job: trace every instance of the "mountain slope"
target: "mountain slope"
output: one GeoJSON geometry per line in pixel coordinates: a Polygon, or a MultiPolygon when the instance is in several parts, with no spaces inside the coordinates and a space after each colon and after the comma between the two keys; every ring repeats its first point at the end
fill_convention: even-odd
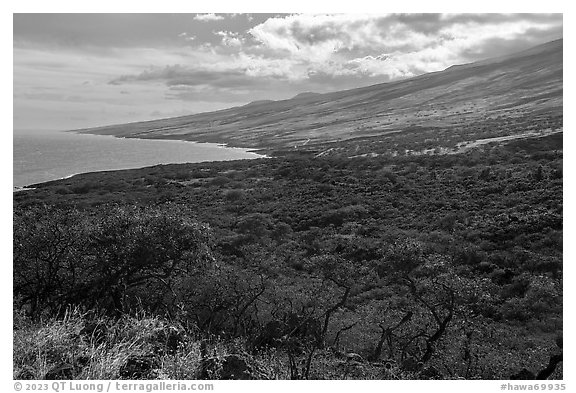
{"type": "Polygon", "coordinates": [[[334,141],[371,137],[418,127],[458,128],[496,119],[529,119],[543,113],[562,117],[563,95],[563,40],[557,40],[522,52],[499,58],[451,67],[443,71],[425,74],[414,78],[349,90],[325,94],[302,94],[288,100],[254,102],[248,105],[212,112],[174,118],[81,130],[80,132],[142,138],[180,139],[207,142],[227,143],[232,146],[259,148],[286,148],[310,142],[310,145],[334,141]]]}

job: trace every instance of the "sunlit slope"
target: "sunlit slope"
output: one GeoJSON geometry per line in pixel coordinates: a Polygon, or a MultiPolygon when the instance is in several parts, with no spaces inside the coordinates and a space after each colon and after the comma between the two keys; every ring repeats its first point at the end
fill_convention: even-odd
{"type": "Polygon", "coordinates": [[[141,138],[162,138],[224,143],[234,146],[261,148],[276,148],[372,136],[416,127],[454,127],[478,124],[487,119],[517,118],[544,113],[562,114],[563,96],[563,40],[558,40],[516,54],[469,64],[450,67],[443,71],[431,73],[408,79],[349,90],[325,94],[304,93],[288,100],[255,102],[244,106],[181,117],[88,129],[81,132],[141,138]]]}

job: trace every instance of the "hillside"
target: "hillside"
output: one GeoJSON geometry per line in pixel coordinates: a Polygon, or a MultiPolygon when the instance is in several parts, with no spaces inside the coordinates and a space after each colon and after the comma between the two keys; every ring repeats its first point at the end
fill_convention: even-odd
{"type": "Polygon", "coordinates": [[[209,140],[272,150],[274,157],[248,160],[161,165],[131,170],[87,173],[36,185],[13,195],[14,379],[40,379],[412,379],[563,379],[563,196],[562,41],[557,41],[519,54],[451,68],[408,80],[322,95],[308,93],[289,100],[260,102],[212,113],[82,131],[131,137],[209,140]]]}
{"type": "Polygon", "coordinates": [[[460,154],[369,158],[295,157],[157,166],[131,170],[89,173],[38,185],[34,189],[14,194],[14,379],[53,379],[60,374],[69,379],[237,379],[535,379],[562,379],[563,273],[563,143],[561,134],[477,146],[460,154]],[[91,312],[85,316],[72,311],[63,317],[64,304],[91,312]],[[217,359],[216,368],[206,354],[217,359]]]}
{"type": "Polygon", "coordinates": [[[279,149],[298,146],[317,146],[336,141],[355,140],[420,128],[439,129],[456,134],[481,122],[488,125],[492,122],[502,123],[502,119],[516,127],[506,127],[493,137],[523,132],[525,126],[543,121],[544,125],[562,116],[563,94],[563,40],[557,40],[519,53],[469,64],[450,67],[443,71],[430,73],[404,80],[325,94],[300,94],[289,100],[275,101],[258,101],[240,107],[174,118],[80,130],[79,132],[141,138],[179,139],[206,142],[226,143],[232,146],[266,149],[279,149]]]}

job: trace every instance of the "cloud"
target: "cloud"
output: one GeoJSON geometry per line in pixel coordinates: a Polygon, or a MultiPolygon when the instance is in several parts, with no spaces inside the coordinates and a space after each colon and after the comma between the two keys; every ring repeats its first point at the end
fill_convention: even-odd
{"type": "Polygon", "coordinates": [[[540,43],[541,37],[552,37],[558,33],[561,37],[562,15],[491,15],[393,14],[307,15],[287,15],[272,17],[242,33],[230,30],[213,31],[214,35],[220,37],[220,42],[214,44],[204,43],[193,47],[181,63],[150,67],[138,73],[123,74],[111,80],[111,84],[157,83],[168,87],[167,97],[171,99],[194,100],[200,99],[236,102],[245,96],[249,100],[250,91],[257,95],[274,87],[287,94],[299,89],[307,90],[330,91],[410,77],[447,68],[452,65],[513,52],[540,43]],[[227,95],[218,99],[218,94],[227,95]]]}
{"type": "Polygon", "coordinates": [[[213,70],[202,68],[195,68],[178,64],[168,66],[161,68],[153,68],[136,75],[123,75],[109,82],[110,84],[115,85],[137,82],[161,82],[168,86],[177,86],[181,85],[190,86],[198,86],[205,85],[217,87],[228,87],[232,88],[254,85],[250,77],[240,68],[236,68],[213,70]]]}
{"type": "MultiPolygon", "coordinates": [[[[40,46],[14,47],[13,99],[16,128],[48,128],[69,129],[151,119],[149,113],[155,110],[193,112],[197,111],[196,106],[186,105],[184,101],[166,100],[167,86],[142,83],[136,83],[128,87],[107,83],[119,75],[138,73],[163,64],[190,62],[189,56],[178,49],[169,51],[165,49],[149,48],[132,48],[110,49],[106,51],[76,50],[40,46]],[[71,113],[80,115],[73,119],[69,118],[71,113]],[[85,119],[80,122],[80,116],[85,119]]],[[[212,105],[201,103],[201,107],[206,110],[222,109],[222,103],[212,105]]]]}
{"type": "Polygon", "coordinates": [[[226,19],[223,16],[214,14],[215,13],[208,13],[206,14],[198,14],[192,19],[203,22],[218,21],[226,19]]]}
{"type": "Polygon", "coordinates": [[[178,34],[178,37],[186,41],[193,41],[197,39],[197,37],[186,32],[181,32],[183,33],[178,34]]]}
{"type": "Polygon", "coordinates": [[[450,66],[511,53],[562,37],[563,21],[561,14],[307,14],[282,15],[214,14],[180,15],[164,14],[56,15],[22,15],[14,17],[14,119],[35,119],[41,126],[45,119],[65,121],[71,112],[79,113],[93,125],[98,125],[98,119],[107,122],[137,121],[149,118],[151,113],[175,113],[214,110],[262,99],[285,99],[303,91],[327,92],[379,83],[444,69],[450,66]],[[221,21],[216,29],[208,21],[221,21]]]}
{"type": "Polygon", "coordinates": [[[331,73],[336,76],[357,73],[373,75],[385,75],[391,78],[407,77],[427,72],[441,70],[451,65],[469,62],[492,56],[498,56],[541,43],[544,36],[559,38],[562,34],[562,14],[539,15],[466,14],[460,15],[420,14],[387,14],[383,15],[365,14],[326,14],[316,15],[307,14],[270,18],[248,31],[262,52],[267,50],[270,58],[290,57],[305,63],[310,71],[331,73]]]}
{"type": "Polygon", "coordinates": [[[216,35],[222,37],[222,44],[232,47],[241,47],[245,41],[245,40],[240,34],[236,32],[226,31],[219,31],[214,33],[216,35]]]}

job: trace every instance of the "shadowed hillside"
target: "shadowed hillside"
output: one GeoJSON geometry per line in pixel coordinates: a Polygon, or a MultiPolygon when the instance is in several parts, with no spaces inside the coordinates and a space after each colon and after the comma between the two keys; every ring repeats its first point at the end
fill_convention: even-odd
{"type": "MultiPolygon", "coordinates": [[[[451,129],[468,127],[479,122],[497,121],[506,118],[520,126],[540,120],[542,116],[562,116],[563,74],[563,40],[558,40],[516,54],[464,65],[453,66],[443,71],[426,74],[414,78],[349,90],[325,94],[305,93],[284,101],[257,101],[244,106],[206,113],[167,119],[87,129],[79,132],[141,138],[159,138],[226,143],[232,146],[275,149],[370,137],[421,127],[451,129]]],[[[522,132],[517,128],[504,133],[522,132]]]]}

